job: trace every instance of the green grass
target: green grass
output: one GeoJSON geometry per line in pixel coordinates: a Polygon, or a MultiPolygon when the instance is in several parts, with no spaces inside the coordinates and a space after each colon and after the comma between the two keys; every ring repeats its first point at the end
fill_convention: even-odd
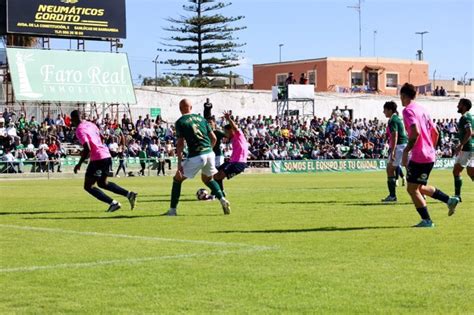
{"type": "MultiPolygon", "coordinates": [[[[231,216],[223,216],[218,202],[196,202],[194,193],[204,185],[195,180],[184,183],[178,218],[160,216],[168,207],[171,178],[134,178],[117,180],[121,185],[140,192],[138,208],[131,213],[122,197],[123,209],[113,215],[105,213],[106,206],[88,196],[82,189],[82,180],[1,181],[0,189],[0,313],[243,313],[261,314],[266,313],[474,313],[474,244],[473,240],[474,202],[473,184],[465,179],[464,199],[455,216],[448,218],[445,205],[429,200],[429,209],[437,226],[434,230],[409,228],[420,220],[403,188],[399,188],[399,204],[382,206],[378,201],[387,195],[384,173],[367,173],[300,175],[245,175],[228,182],[226,187],[234,210],[231,216]],[[157,238],[206,241],[219,243],[181,242],[157,238]],[[23,230],[11,226],[47,228],[23,230]],[[45,266],[52,269],[31,270],[35,266],[45,266]],[[125,235],[146,237],[136,239],[125,235]]],[[[452,177],[448,171],[435,171],[430,181],[448,193],[452,193],[452,177]]]]}

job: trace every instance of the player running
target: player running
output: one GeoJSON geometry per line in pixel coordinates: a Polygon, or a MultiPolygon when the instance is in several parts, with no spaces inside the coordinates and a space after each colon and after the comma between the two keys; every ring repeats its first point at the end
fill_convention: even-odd
{"type": "Polygon", "coordinates": [[[459,201],[457,197],[450,197],[435,187],[427,185],[430,173],[431,173],[436,158],[435,149],[439,134],[426,109],[414,101],[416,97],[416,88],[412,85],[408,83],[403,85],[400,91],[401,104],[405,107],[403,114],[404,123],[408,136],[408,143],[403,153],[402,165],[407,167],[407,190],[421,218],[421,222],[413,227],[435,227],[429,214],[426,202],[422,195],[429,196],[442,202],[447,204],[449,210],[448,215],[452,215],[459,201]]]}
{"type": "Polygon", "coordinates": [[[189,178],[193,179],[200,170],[202,174],[202,180],[211,190],[212,194],[220,200],[225,215],[231,214],[230,203],[225,199],[219,186],[215,180],[213,180],[213,175],[217,173],[215,166],[215,156],[213,149],[216,142],[216,137],[208,123],[202,116],[192,113],[192,105],[189,100],[183,99],[179,104],[182,117],[176,122],[176,126],[178,169],[174,178],[172,189],[170,208],[166,215],[173,216],[177,216],[177,206],[180,198],[182,182],[189,178]],[[188,154],[187,159],[183,162],[183,152],[186,141],[188,149],[188,154]]]}
{"type": "Polygon", "coordinates": [[[224,127],[225,133],[227,139],[232,142],[232,154],[229,162],[226,162],[218,168],[219,172],[214,176],[215,181],[216,180],[225,196],[223,182],[224,178],[230,179],[243,172],[247,167],[247,161],[249,153],[248,148],[248,143],[242,131],[238,129],[238,127],[231,117],[231,112],[224,112],[224,116],[229,124],[224,127]]]}
{"type": "Polygon", "coordinates": [[[406,135],[403,123],[398,115],[396,103],[392,101],[384,103],[384,113],[387,118],[389,118],[387,129],[387,134],[390,148],[387,165],[387,182],[389,194],[382,202],[397,202],[396,189],[397,176],[402,160],[403,152],[406,148],[408,139],[406,135]]]}
{"type": "Polygon", "coordinates": [[[81,120],[79,111],[76,110],[71,113],[71,123],[73,127],[77,127],[76,132],[76,136],[83,147],[80,160],[73,170],[75,174],[79,171],[84,161],[90,156],[90,161],[85,174],[84,189],[90,194],[99,200],[109,205],[107,212],[115,212],[121,208],[121,204],[108,196],[100,189],[94,186],[96,183],[101,188],[123,196],[129,200],[132,211],[136,205],[137,192],[128,191],[113,183],[106,180],[112,169],[112,160],[108,147],[103,144],[98,127],[89,121],[81,120]]]}
{"type": "Polygon", "coordinates": [[[216,123],[215,118],[212,117],[207,119],[216,137],[216,143],[213,148],[213,151],[215,155],[215,164],[216,168],[219,168],[223,163],[224,165],[224,155],[221,147],[222,141],[222,139],[226,137],[225,133],[218,129],[216,123]]]}
{"type": "Polygon", "coordinates": [[[467,166],[467,173],[474,182],[474,136],[472,130],[473,120],[470,111],[472,104],[470,100],[463,98],[458,102],[458,111],[462,116],[459,121],[458,126],[458,138],[460,143],[457,147],[455,152],[457,156],[453,171],[455,190],[455,195],[461,202],[461,194],[462,182],[461,173],[467,166]]]}

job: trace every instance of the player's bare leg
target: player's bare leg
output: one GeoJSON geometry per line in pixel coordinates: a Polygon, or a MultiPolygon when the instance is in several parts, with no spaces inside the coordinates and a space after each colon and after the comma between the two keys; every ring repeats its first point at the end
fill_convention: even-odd
{"type": "Polygon", "coordinates": [[[168,216],[176,216],[177,214],[177,207],[178,205],[181,192],[182,183],[187,179],[182,173],[179,169],[177,171],[173,179],[173,182],[171,196],[170,208],[168,212],[167,213],[168,216]]]}
{"type": "Polygon", "coordinates": [[[226,199],[224,196],[222,191],[219,185],[214,179],[212,176],[206,176],[202,173],[202,180],[204,184],[211,189],[211,194],[215,196],[220,202],[224,213],[225,215],[229,215],[231,212],[230,203],[226,199]]]}

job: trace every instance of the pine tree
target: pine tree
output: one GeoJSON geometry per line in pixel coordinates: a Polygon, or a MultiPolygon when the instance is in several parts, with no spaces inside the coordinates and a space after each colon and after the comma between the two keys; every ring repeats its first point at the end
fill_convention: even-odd
{"type": "MultiPolygon", "coordinates": [[[[163,63],[172,66],[174,71],[173,75],[194,77],[198,81],[206,81],[205,77],[223,76],[220,70],[237,66],[239,65],[239,53],[243,53],[239,48],[244,46],[244,43],[238,43],[239,38],[232,36],[236,32],[245,29],[245,26],[233,27],[229,24],[244,19],[244,16],[226,17],[219,13],[211,14],[212,11],[220,10],[228,7],[231,3],[216,2],[215,0],[186,0],[191,4],[183,5],[183,9],[188,12],[191,12],[191,16],[182,16],[178,19],[170,18],[166,20],[175,25],[164,28],[165,31],[179,34],[166,39],[168,43],[161,43],[165,46],[170,48],[164,50],[184,57],[183,58],[169,59],[163,63]],[[186,59],[184,55],[191,55],[186,59]]],[[[205,83],[198,84],[198,86],[203,86],[205,83]]]]}

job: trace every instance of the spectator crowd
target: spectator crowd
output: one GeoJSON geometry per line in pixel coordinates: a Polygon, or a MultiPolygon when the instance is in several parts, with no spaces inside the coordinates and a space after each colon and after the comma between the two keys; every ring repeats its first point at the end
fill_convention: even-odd
{"type": "MultiPolygon", "coordinates": [[[[285,118],[261,115],[249,117],[233,116],[235,120],[248,139],[251,160],[291,160],[314,159],[375,159],[387,157],[388,145],[386,138],[386,123],[376,119],[351,119],[351,114],[347,107],[343,109],[336,108],[330,118],[320,117],[305,118],[293,116],[285,118]]],[[[34,116],[26,117],[24,113],[13,113],[7,107],[0,117],[0,172],[22,172],[26,163],[33,164],[36,172],[61,171],[60,159],[78,153],[79,148],[75,139],[69,116],[65,114],[58,114],[54,119],[48,114],[44,120],[38,121],[34,116]]],[[[102,134],[103,139],[119,166],[116,175],[121,171],[127,176],[126,161],[128,157],[140,158],[142,168],[139,173],[143,175],[148,161],[153,160],[158,164],[158,175],[171,167],[171,158],[175,156],[175,134],[174,125],[166,123],[159,116],[154,119],[147,115],[134,121],[124,113],[119,120],[107,114],[102,118],[98,113],[84,118],[97,124],[102,134]]],[[[455,120],[444,119],[435,121],[441,134],[437,149],[438,157],[452,158],[456,140],[457,126],[455,120]]],[[[226,158],[230,157],[232,150],[230,143],[222,143],[222,149],[226,158]]],[[[225,123],[224,119],[217,117],[217,123],[221,128],[225,123]]]]}

